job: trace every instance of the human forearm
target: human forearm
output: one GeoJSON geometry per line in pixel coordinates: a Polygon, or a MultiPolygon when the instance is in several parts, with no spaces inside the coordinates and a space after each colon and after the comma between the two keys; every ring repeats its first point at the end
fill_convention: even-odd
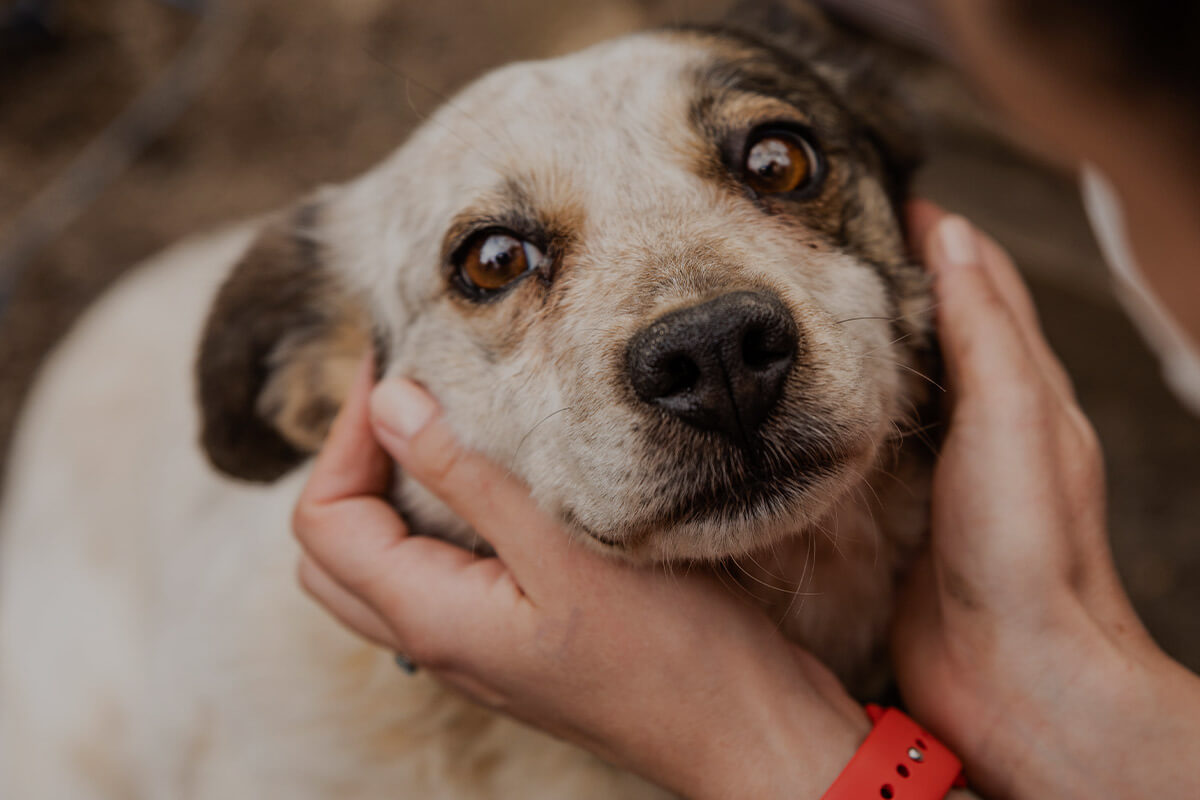
{"type": "Polygon", "coordinates": [[[1037,709],[1025,705],[995,742],[994,751],[1010,753],[1015,765],[1007,793],[1014,797],[1147,797],[1200,796],[1200,784],[1193,767],[1200,740],[1200,680],[1153,647],[1140,647],[1133,651],[1112,648],[1105,661],[1075,678],[1064,674],[1057,701],[1044,703],[1037,709]]]}

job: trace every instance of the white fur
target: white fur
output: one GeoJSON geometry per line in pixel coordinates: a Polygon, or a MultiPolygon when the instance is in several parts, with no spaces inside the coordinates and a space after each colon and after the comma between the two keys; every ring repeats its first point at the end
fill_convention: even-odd
{"type": "Polygon", "coordinates": [[[473,707],[420,676],[405,678],[385,654],[346,633],[298,591],[294,576],[297,553],[287,525],[304,470],[268,488],[244,486],[215,475],[197,448],[190,360],[211,295],[251,233],[243,228],[177,247],[131,275],[88,314],[54,356],[31,397],[15,449],[3,518],[4,550],[0,560],[0,748],[2,797],[55,800],[146,797],[236,800],[274,796],[294,798],[469,797],[657,797],[660,793],[540,734],[473,707]]]}

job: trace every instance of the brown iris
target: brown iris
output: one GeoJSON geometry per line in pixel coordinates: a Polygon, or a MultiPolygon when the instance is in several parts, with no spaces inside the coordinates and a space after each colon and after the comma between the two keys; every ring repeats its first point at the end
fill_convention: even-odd
{"type": "Polygon", "coordinates": [[[505,287],[536,266],[541,259],[541,252],[530,243],[507,231],[490,231],[478,235],[469,243],[461,262],[460,269],[463,278],[478,289],[485,291],[495,291],[505,287]]]}
{"type": "Polygon", "coordinates": [[[745,180],[757,193],[765,195],[797,191],[809,183],[815,170],[815,159],[812,149],[800,136],[785,131],[769,131],[754,140],[746,152],[744,167],[745,180]]]}

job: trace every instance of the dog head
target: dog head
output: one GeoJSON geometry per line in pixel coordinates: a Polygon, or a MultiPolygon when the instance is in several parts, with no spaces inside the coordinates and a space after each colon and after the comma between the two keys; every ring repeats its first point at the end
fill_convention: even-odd
{"type": "MultiPolygon", "coordinates": [[[[636,559],[714,559],[750,551],[813,523],[862,481],[925,395],[915,374],[928,345],[927,288],[920,269],[907,262],[898,209],[911,159],[905,121],[859,59],[841,57],[820,29],[773,40],[749,33],[695,28],[636,34],[557,60],[516,64],[489,73],[446,104],[390,159],[352,183],[323,191],[267,226],[220,290],[198,360],[205,449],[219,469],[247,479],[271,480],[317,449],[358,361],[373,344],[384,371],[411,376],[431,389],[464,442],[515,470],[543,506],[597,545],[636,559]]],[[[398,489],[398,503],[419,529],[463,540],[470,534],[428,494],[411,483],[398,489]]]]}

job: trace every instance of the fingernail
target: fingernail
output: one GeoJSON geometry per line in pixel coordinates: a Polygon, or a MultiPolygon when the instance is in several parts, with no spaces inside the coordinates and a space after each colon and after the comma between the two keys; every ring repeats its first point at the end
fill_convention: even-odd
{"type": "Polygon", "coordinates": [[[415,435],[430,421],[438,407],[436,401],[422,388],[410,381],[403,379],[393,378],[380,383],[373,393],[371,404],[372,418],[390,431],[404,438],[410,438],[415,435]]]}
{"type": "Polygon", "coordinates": [[[979,253],[974,232],[969,223],[962,216],[951,215],[938,223],[936,234],[942,252],[949,264],[960,267],[971,266],[979,261],[979,253]]]}

